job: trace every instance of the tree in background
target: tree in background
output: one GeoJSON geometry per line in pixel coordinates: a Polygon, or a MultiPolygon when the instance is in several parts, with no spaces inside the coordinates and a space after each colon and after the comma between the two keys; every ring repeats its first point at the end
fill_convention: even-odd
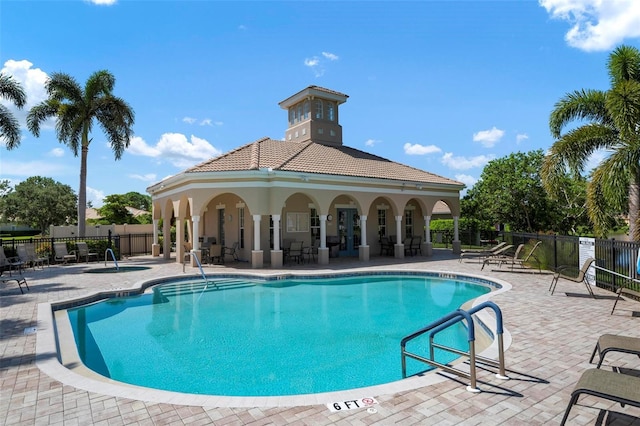
{"type": "Polygon", "coordinates": [[[611,53],[607,64],[611,85],[608,91],[582,89],[567,94],[556,103],[549,119],[550,130],[556,140],[544,162],[541,173],[545,187],[554,192],[565,183],[562,177],[568,169],[575,175],[583,174],[585,166],[593,153],[600,150],[608,151],[608,156],[593,172],[587,191],[586,203],[587,211],[597,236],[604,238],[613,226],[617,214],[626,212],[629,216],[630,236],[640,242],[640,49],[628,46],[620,46],[611,53]],[[563,133],[567,124],[582,124],[563,133]]]}
{"type": "Polygon", "coordinates": [[[0,204],[2,217],[6,220],[24,224],[39,230],[44,234],[48,233],[49,225],[70,225],[77,207],[77,198],[72,188],[50,178],[34,176],[16,185],[13,190],[5,193],[0,204]]]}
{"type": "Polygon", "coordinates": [[[127,224],[138,223],[136,219],[128,210],[128,199],[123,195],[113,194],[115,195],[109,195],[105,197],[103,207],[99,208],[98,211],[101,217],[98,221],[102,224],[127,224]]]}
{"type": "Polygon", "coordinates": [[[137,192],[129,192],[123,195],[123,196],[126,201],[127,206],[142,210],[149,212],[151,211],[152,200],[151,196],[142,194],[137,192]]]}
{"type": "MultiPolygon", "coordinates": [[[[11,149],[20,143],[20,126],[18,121],[5,105],[0,104],[0,139],[4,139],[7,149],[11,149]]],[[[24,90],[21,85],[10,76],[0,74],[0,98],[8,100],[14,104],[19,108],[23,108],[26,103],[26,95],[24,90]]]]}
{"type": "Polygon", "coordinates": [[[536,232],[553,229],[554,225],[558,220],[559,213],[555,204],[551,201],[542,185],[539,172],[544,156],[542,149],[526,153],[517,152],[505,157],[490,161],[484,168],[479,181],[469,190],[462,203],[464,211],[480,221],[503,224],[507,224],[512,231],[536,232]]]}
{"type": "Polygon", "coordinates": [[[113,95],[115,79],[111,73],[105,70],[100,70],[91,75],[83,88],[69,75],[62,73],[53,73],[45,86],[49,98],[33,107],[27,117],[27,126],[35,136],[39,136],[41,123],[52,117],[56,119],[56,130],[59,141],[67,145],[77,157],[81,153],[79,195],[77,212],[79,237],[85,236],[87,160],[89,146],[92,140],[88,136],[96,121],[104,132],[117,160],[121,158],[124,151],[129,145],[131,136],[133,135],[134,111],[123,99],[113,95]]]}

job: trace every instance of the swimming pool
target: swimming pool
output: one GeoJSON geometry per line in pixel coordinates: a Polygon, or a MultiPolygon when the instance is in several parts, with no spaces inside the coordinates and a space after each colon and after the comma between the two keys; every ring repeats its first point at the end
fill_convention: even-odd
{"type": "MultiPolygon", "coordinates": [[[[495,283],[480,278],[451,276],[443,278],[447,274],[378,272],[316,277],[270,277],[266,280],[235,275],[216,278],[211,282],[178,280],[156,286],[141,295],[110,299],[68,310],[80,359],[91,369],[110,379],[146,387],[193,394],[244,396],[298,395],[364,387],[401,380],[399,342],[403,337],[435,319],[488,292],[495,283]]],[[[466,349],[466,331],[460,326],[442,334],[443,344],[466,349]]],[[[414,362],[408,366],[411,375],[425,370],[425,366],[414,362]]],[[[439,358],[446,362],[453,358],[439,358]]]]}

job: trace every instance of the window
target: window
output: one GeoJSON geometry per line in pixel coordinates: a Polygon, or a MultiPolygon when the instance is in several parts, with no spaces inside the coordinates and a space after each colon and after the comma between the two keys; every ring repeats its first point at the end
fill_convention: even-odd
{"type": "Polygon", "coordinates": [[[244,207],[239,207],[238,210],[239,235],[239,240],[240,248],[244,248],[245,246],[244,239],[245,241],[245,224],[244,207]]]}
{"type": "Polygon", "coordinates": [[[287,214],[287,218],[286,222],[287,232],[291,233],[296,232],[309,232],[309,213],[303,213],[289,212],[287,214]]]}
{"type": "Polygon", "coordinates": [[[320,223],[319,216],[316,209],[311,207],[310,212],[310,223],[311,237],[311,241],[313,241],[320,238],[320,223]]]}
{"type": "Polygon", "coordinates": [[[225,210],[225,208],[218,209],[218,230],[219,240],[218,238],[219,243],[223,246],[225,245],[225,235],[224,231],[225,219],[225,210]]]}
{"type": "Polygon", "coordinates": [[[318,119],[322,119],[323,117],[323,104],[322,100],[318,100],[316,101],[316,105],[315,118],[318,119]]]}
{"type": "Polygon", "coordinates": [[[308,100],[304,102],[304,118],[305,120],[309,119],[310,113],[310,103],[308,100]]]}
{"type": "Polygon", "coordinates": [[[297,110],[297,116],[298,120],[296,121],[302,121],[303,117],[302,112],[302,105],[298,105],[297,110]]]}
{"type": "Polygon", "coordinates": [[[293,108],[289,109],[289,123],[291,126],[294,122],[294,115],[295,113],[293,108]]]}
{"type": "Polygon", "coordinates": [[[382,237],[387,236],[387,232],[386,227],[387,229],[386,218],[386,210],[384,209],[379,209],[378,212],[378,228],[379,242],[382,237]]]}
{"type": "Polygon", "coordinates": [[[333,136],[331,137],[336,136],[336,134],[334,130],[330,130],[330,135],[333,136]]]}
{"type": "Polygon", "coordinates": [[[321,134],[319,135],[323,134],[323,129],[322,128],[318,128],[318,134],[321,134]]]}
{"type": "Polygon", "coordinates": [[[327,102],[327,119],[331,121],[333,121],[335,120],[335,116],[334,105],[332,102],[327,102]]]}
{"type": "Polygon", "coordinates": [[[405,210],[405,238],[409,238],[413,236],[413,210],[405,210]]]}

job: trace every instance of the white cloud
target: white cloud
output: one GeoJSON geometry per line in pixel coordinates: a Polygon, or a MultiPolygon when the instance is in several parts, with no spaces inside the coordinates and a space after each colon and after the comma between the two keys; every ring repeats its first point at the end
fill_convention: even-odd
{"type": "Polygon", "coordinates": [[[52,177],[64,175],[75,174],[77,170],[67,167],[62,164],[49,161],[35,161],[21,162],[2,159],[2,171],[3,179],[7,176],[20,176],[31,177],[36,173],[41,176],[48,176],[52,177]]]}
{"type": "Polygon", "coordinates": [[[365,141],[365,146],[372,147],[377,144],[381,142],[380,140],[371,139],[367,139],[369,140],[365,141]]]}
{"type": "Polygon", "coordinates": [[[311,57],[313,58],[306,58],[304,61],[305,66],[310,67],[317,67],[315,66],[319,65],[319,58],[315,57],[311,57]]]}
{"type": "Polygon", "coordinates": [[[418,144],[405,143],[403,147],[405,154],[410,155],[426,155],[441,152],[440,148],[434,145],[430,145],[426,146],[418,144]]]}
{"type": "Polygon", "coordinates": [[[322,55],[329,60],[332,61],[338,60],[339,58],[338,56],[332,53],[326,52],[322,52],[322,55]]]}
{"type": "Polygon", "coordinates": [[[502,130],[498,129],[494,126],[491,130],[484,130],[473,134],[473,141],[481,143],[484,147],[490,148],[494,146],[503,136],[505,132],[502,130]]]}
{"type": "Polygon", "coordinates": [[[246,30],[249,28],[245,25],[242,24],[238,26],[238,29],[241,30],[246,30]]]}
{"type": "MultiPolygon", "coordinates": [[[[24,107],[20,110],[15,107],[12,103],[0,98],[0,103],[4,104],[20,122],[21,127],[26,128],[26,116],[31,108],[48,98],[45,88],[45,84],[49,77],[45,72],[38,68],[32,68],[33,64],[26,60],[22,60],[18,61],[10,59],[5,62],[3,67],[0,71],[2,74],[11,76],[22,86],[25,91],[27,101],[24,107]]],[[[54,129],[55,122],[52,119],[42,123],[42,129],[54,129]]]]}
{"type": "Polygon", "coordinates": [[[199,124],[199,125],[204,126],[212,126],[212,120],[207,118],[208,119],[203,119],[199,124]]]}
{"type": "Polygon", "coordinates": [[[530,138],[529,137],[527,134],[517,134],[516,137],[516,143],[519,144],[524,141],[530,138]]]}
{"type": "Polygon", "coordinates": [[[157,179],[157,175],[154,173],[149,173],[144,175],[132,174],[128,175],[130,178],[140,180],[146,182],[155,182],[157,179]]]}
{"type": "Polygon", "coordinates": [[[103,191],[92,188],[87,185],[86,190],[87,201],[91,201],[94,208],[98,208],[103,206],[104,202],[105,195],[103,191]]]}
{"type": "Polygon", "coordinates": [[[64,156],[65,152],[64,149],[57,147],[59,148],[54,148],[50,151],[49,151],[48,155],[52,157],[60,157],[64,156]]]}
{"type": "Polygon", "coordinates": [[[197,120],[196,118],[190,117],[185,117],[181,120],[184,122],[190,124],[194,124],[197,120]]]}
{"type": "Polygon", "coordinates": [[[113,5],[117,3],[117,0],[88,0],[90,3],[101,6],[109,6],[113,5]]]}
{"type": "Polygon", "coordinates": [[[456,176],[455,174],[455,179],[463,183],[469,188],[473,187],[478,180],[472,176],[464,174],[457,174],[456,176]]]}
{"type": "Polygon", "coordinates": [[[539,0],[539,4],[554,18],[566,21],[572,26],[565,35],[565,39],[570,46],[587,51],[597,51],[608,50],[628,38],[640,38],[640,2],[636,0],[539,0]]]}
{"type": "Polygon", "coordinates": [[[168,161],[175,166],[181,168],[186,168],[213,157],[219,156],[222,152],[214,147],[205,140],[192,135],[189,141],[185,135],[177,133],[164,133],[155,146],[150,146],[141,138],[136,136],[131,139],[127,152],[134,155],[150,157],[168,161]]]}
{"type": "Polygon", "coordinates": [[[483,167],[490,161],[496,157],[493,155],[482,155],[474,157],[469,158],[463,157],[454,157],[452,153],[445,153],[441,160],[442,163],[450,168],[460,170],[467,170],[467,169],[483,167]]]}

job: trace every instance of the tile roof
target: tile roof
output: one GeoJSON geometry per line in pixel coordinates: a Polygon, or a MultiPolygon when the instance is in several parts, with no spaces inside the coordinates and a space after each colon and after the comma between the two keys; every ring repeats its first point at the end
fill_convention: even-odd
{"type": "Polygon", "coordinates": [[[293,142],[263,138],[235,149],[218,157],[210,159],[184,171],[184,173],[194,173],[255,170],[265,168],[284,171],[341,176],[399,180],[437,184],[463,185],[463,183],[399,163],[362,151],[342,145],[334,146],[311,142],[293,142]]]}

